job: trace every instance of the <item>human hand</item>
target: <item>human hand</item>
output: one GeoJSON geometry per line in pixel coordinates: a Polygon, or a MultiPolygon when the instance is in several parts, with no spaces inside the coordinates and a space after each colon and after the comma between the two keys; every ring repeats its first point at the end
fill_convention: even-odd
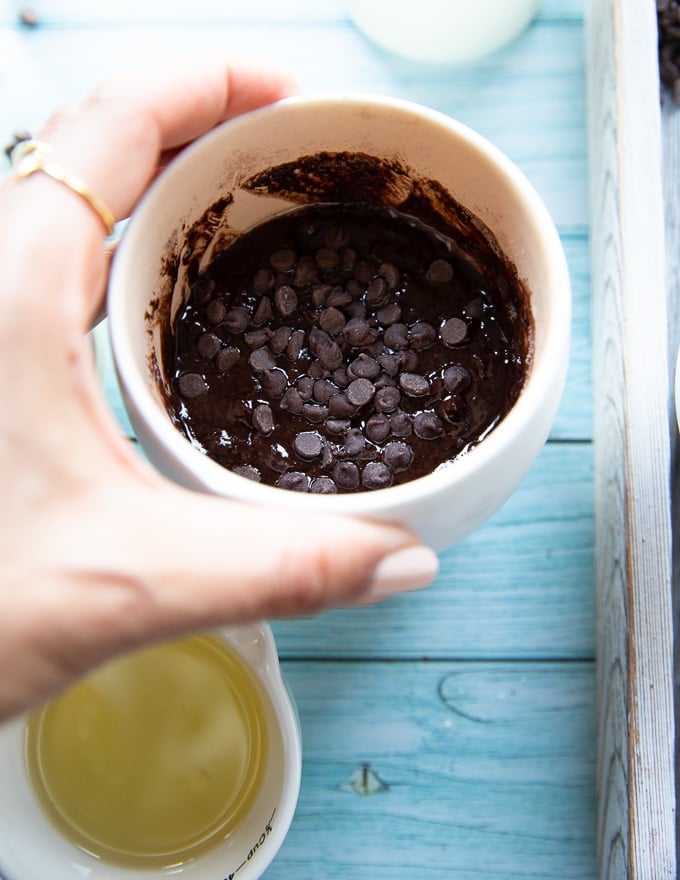
{"type": "MultiPolygon", "coordinates": [[[[101,305],[107,272],[103,223],[90,206],[62,184],[38,172],[21,180],[12,174],[0,188],[0,383],[5,395],[0,417],[0,472],[4,491],[0,551],[0,719],[20,712],[113,655],[141,644],[227,623],[308,614],[330,606],[376,601],[394,592],[427,585],[437,573],[437,557],[405,529],[347,518],[291,516],[185,490],[166,481],[142,461],[117,429],[97,383],[86,333],[101,305]]],[[[114,83],[53,117],[38,137],[52,146],[52,159],[85,181],[119,219],[128,214],[165,158],[218,123],[287,95],[294,88],[286,78],[267,72],[215,63],[202,69],[114,83]]]]}

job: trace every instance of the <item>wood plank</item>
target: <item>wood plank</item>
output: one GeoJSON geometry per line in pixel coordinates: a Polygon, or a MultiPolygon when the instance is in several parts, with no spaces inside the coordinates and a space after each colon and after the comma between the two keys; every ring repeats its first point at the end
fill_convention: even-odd
{"type": "Polygon", "coordinates": [[[442,555],[441,573],[435,584],[425,591],[401,595],[381,605],[359,609],[336,610],[308,619],[275,622],[274,629],[280,652],[285,657],[517,658],[593,657],[593,542],[591,449],[589,444],[549,444],[516,494],[484,527],[442,555]]]}
{"type": "Polygon", "coordinates": [[[598,592],[599,784],[598,839],[600,877],[664,880],[676,877],[673,686],[672,681],[671,539],[669,488],[668,398],[660,134],[655,6],[632,0],[590,0],[587,18],[594,317],[593,322],[596,532],[596,575],[598,592]]]}
{"type": "MultiPolygon", "coordinates": [[[[672,102],[666,93],[662,107],[662,161],[664,196],[667,299],[668,305],[668,375],[670,390],[674,391],[676,364],[680,349],[680,239],[680,201],[677,196],[680,189],[680,107],[672,102]]],[[[678,414],[671,394],[669,413],[671,441],[671,487],[673,536],[680,535],[680,439],[678,435],[678,414]]],[[[680,621],[680,542],[675,538],[673,544],[672,575],[673,611],[674,632],[680,621]]],[[[675,764],[677,801],[680,750],[677,741],[677,734],[680,724],[680,703],[676,696],[675,707],[676,749],[675,764]]],[[[676,641],[674,652],[674,679],[676,691],[680,680],[680,646],[676,641]]],[[[680,834],[676,813],[676,841],[680,834]]]]}
{"type": "Polygon", "coordinates": [[[592,880],[595,876],[594,717],[595,709],[593,663],[539,664],[417,663],[284,663],[284,671],[300,711],[304,748],[303,779],[300,803],[288,839],[266,875],[267,879],[326,880],[521,880],[592,880]]]}

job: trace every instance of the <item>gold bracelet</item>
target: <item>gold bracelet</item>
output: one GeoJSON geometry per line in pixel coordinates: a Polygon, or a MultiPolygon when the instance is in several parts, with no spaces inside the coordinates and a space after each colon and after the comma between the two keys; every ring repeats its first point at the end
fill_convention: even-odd
{"type": "Polygon", "coordinates": [[[108,236],[113,234],[115,223],[115,217],[106,204],[92,192],[85,182],[76,175],[66,170],[59,164],[51,160],[48,155],[51,151],[50,145],[36,140],[21,141],[12,151],[11,158],[16,174],[22,180],[37,172],[42,172],[65,186],[80,197],[95,211],[102,221],[108,236]]]}

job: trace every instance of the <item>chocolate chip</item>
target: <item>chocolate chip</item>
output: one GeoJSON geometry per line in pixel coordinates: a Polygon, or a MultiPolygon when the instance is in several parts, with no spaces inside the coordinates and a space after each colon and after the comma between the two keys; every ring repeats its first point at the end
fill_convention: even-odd
{"type": "Polygon", "coordinates": [[[375,461],[367,463],[364,468],[361,475],[361,482],[364,487],[368,489],[375,489],[386,488],[391,485],[393,480],[392,473],[387,465],[382,462],[375,461]]]}
{"type": "Polygon", "coordinates": [[[359,318],[352,318],[347,323],[343,331],[343,335],[349,344],[356,347],[365,346],[375,341],[379,335],[377,330],[369,325],[366,320],[359,318]]]}
{"type": "Polygon", "coordinates": [[[366,439],[360,429],[356,428],[351,428],[346,434],[343,447],[341,451],[342,457],[346,458],[355,459],[361,456],[366,447],[366,439]]]}
{"type": "Polygon", "coordinates": [[[318,266],[323,270],[328,271],[332,271],[338,268],[339,264],[339,255],[336,250],[329,248],[321,248],[315,252],[315,259],[318,266]]]}
{"type": "Polygon", "coordinates": [[[263,372],[260,378],[260,383],[263,391],[269,396],[273,398],[278,398],[282,396],[288,385],[288,378],[285,372],[280,369],[273,369],[263,372]]]}
{"type": "Polygon", "coordinates": [[[208,359],[214,358],[222,349],[222,343],[220,339],[216,334],[207,332],[202,334],[197,341],[197,350],[201,357],[208,359]]]}
{"type": "Polygon", "coordinates": [[[416,414],[413,420],[413,429],[415,434],[420,438],[426,440],[431,440],[436,438],[443,433],[443,424],[436,414],[430,411],[426,411],[416,414]]]}
{"type": "Polygon", "coordinates": [[[236,334],[241,333],[246,330],[250,319],[249,311],[243,307],[232,307],[226,314],[222,323],[229,332],[236,334]]]}
{"type": "Polygon", "coordinates": [[[376,317],[382,326],[387,326],[399,322],[402,315],[402,310],[400,304],[393,302],[384,306],[376,312],[376,317]]]}
{"type": "Polygon", "coordinates": [[[204,313],[206,320],[209,324],[215,325],[220,323],[225,319],[227,312],[226,307],[222,301],[218,300],[212,300],[205,305],[204,313]]]}
{"type": "Polygon", "coordinates": [[[297,255],[295,251],[289,248],[282,248],[273,253],[270,258],[270,264],[275,270],[283,272],[287,271],[293,268],[297,260],[297,255]]]}
{"type": "Polygon", "coordinates": [[[343,247],[341,255],[341,267],[343,271],[348,272],[353,269],[357,255],[355,250],[350,247],[343,247]]]}
{"type": "Polygon", "coordinates": [[[280,476],[276,483],[277,487],[288,490],[302,492],[308,492],[310,487],[310,481],[307,475],[298,471],[288,471],[280,476]]]}
{"type": "Polygon", "coordinates": [[[255,482],[261,482],[261,475],[259,470],[253,466],[248,464],[240,465],[233,468],[233,473],[255,482]]]}
{"type": "Polygon", "coordinates": [[[345,392],[338,392],[332,396],[329,402],[329,412],[332,417],[343,418],[351,417],[356,411],[357,407],[350,402],[345,392]]]}
{"type": "Polygon", "coordinates": [[[368,260],[358,260],[354,267],[354,276],[357,281],[362,284],[368,285],[374,277],[376,273],[376,269],[375,264],[368,260]]]}
{"type": "Polygon", "coordinates": [[[383,453],[383,460],[393,473],[398,473],[407,470],[413,462],[414,458],[414,454],[412,448],[406,443],[399,441],[392,441],[385,446],[383,453]]]}
{"type": "Polygon", "coordinates": [[[366,422],[365,429],[366,437],[371,441],[375,443],[380,443],[388,437],[391,431],[390,419],[384,414],[378,413],[371,416],[366,422]]]}
{"type": "Polygon", "coordinates": [[[426,278],[430,283],[437,284],[449,283],[453,277],[453,268],[450,262],[441,258],[437,258],[429,266],[426,272],[426,278]]]}
{"type": "Polygon", "coordinates": [[[274,286],[276,280],[273,272],[267,268],[262,268],[258,270],[253,278],[252,285],[255,292],[262,294],[269,292],[274,286]]]}
{"type": "Polygon", "coordinates": [[[304,402],[299,392],[296,388],[288,388],[283,395],[281,399],[280,406],[281,409],[296,415],[300,415],[303,410],[304,402]]]}
{"type": "Polygon", "coordinates": [[[352,405],[359,406],[363,406],[369,402],[373,397],[375,392],[375,387],[370,380],[363,378],[358,378],[351,382],[347,389],[347,398],[352,405]]]}
{"type": "Polygon", "coordinates": [[[342,489],[350,491],[358,488],[360,481],[360,476],[358,467],[354,462],[346,461],[338,461],[333,468],[332,475],[336,485],[342,489]]]}
{"type": "Polygon", "coordinates": [[[346,319],[342,312],[337,308],[333,307],[323,309],[319,316],[319,324],[323,330],[334,335],[341,333],[346,323],[346,319]]]}
{"type": "Polygon", "coordinates": [[[377,360],[364,353],[360,353],[348,366],[348,373],[357,378],[375,379],[381,374],[381,368],[377,360]]]}
{"type": "Polygon", "coordinates": [[[408,328],[405,324],[397,322],[393,324],[386,329],[383,337],[385,345],[392,350],[400,350],[408,347],[408,328]]]}
{"type": "Polygon", "coordinates": [[[378,273],[386,280],[388,288],[392,291],[396,290],[399,286],[400,282],[400,273],[398,268],[394,264],[385,262],[378,267],[378,273]]]}
{"type": "Polygon", "coordinates": [[[338,344],[330,339],[323,339],[319,341],[316,351],[317,358],[321,364],[326,370],[331,371],[339,368],[343,361],[343,354],[338,344]]]}
{"type": "Polygon", "coordinates": [[[300,329],[296,329],[292,333],[286,349],[286,355],[291,361],[295,361],[300,355],[304,345],[305,337],[304,331],[300,329]]]}
{"type": "Polygon", "coordinates": [[[328,418],[326,422],[326,430],[331,434],[338,436],[344,435],[344,433],[350,428],[350,420],[346,419],[328,418]]]}
{"type": "Polygon", "coordinates": [[[340,307],[345,306],[352,302],[352,297],[347,291],[340,287],[333,287],[329,293],[326,300],[326,305],[329,307],[340,307]]]}
{"type": "Polygon", "coordinates": [[[399,360],[400,370],[407,372],[414,372],[417,370],[419,361],[417,353],[411,349],[406,349],[399,352],[399,360]]]}
{"type": "Polygon", "coordinates": [[[266,436],[272,433],[274,429],[274,420],[272,411],[269,405],[265,404],[259,404],[253,409],[252,421],[253,427],[260,433],[266,436]]]}
{"type": "Polygon", "coordinates": [[[263,296],[257,306],[252,318],[252,324],[258,326],[267,322],[271,321],[273,317],[273,313],[271,301],[269,297],[263,296]]]}
{"type": "Polygon", "coordinates": [[[356,279],[352,278],[347,281],[345,285],[345,289],[351,300],[357,300],[363,296],[364,290],[362,286],[356,279]]]}
{"type": "Polygon", "coordinates": [[[401,400],[401,394],[398,388],[391,386],[386,386],[376,391],[374,402],[375,409],[380,413],[389,413],[394,411],[398,407],[401,400]]]}
{"type": "Polygon", "coordinates": [[[315,381],[313,391],[313,396],[316,401],[321,404],[327,404],[332,396],[337,390],[333,383],[325,379],[319,379],[315,381]]]}
{"type": "Polygon", "coordinates": [[[411,417],[409,414],[401,410],[397,410],[390,415],[391,432],[395,436],[402,437],[411,435],[413,429],[411,417]]]}
{"type": "Polygon", "coordinates": [[[293,447],[296,454],[301,458],[308,461],[315,459],[321,454],[323,447],[323,439],[319,433],[315,431],[307,431],[298,433],[293,442],[293,447]]]}
{"type": "Polygon", "coordinates": [[[251,349],[260,348],[266,345],[269,339],[269,335],[264,328],[248,331],[244,334],[243,338],[245,342],[251,349]]]}
{"type": "Polygon", "coordinates": [[[421,397],[427,395],[431,389],[427,378],[418,374],[410,373],[402,373],[399,378],[399,383],[400,387],[404,393],[411,397],[421,397]]]}
{"type": "Polygon", "coordinates": [[[385,372],[390,376],[394,377],[399,373],[400,361],[399,355],[395,354],[382,354],[377,357],[377,361],[385,372]]]}
{"type": "Polygon", "coordinates": [[[252,369],[257,372],[262,372],[273,369],[275,366],[275,359],[269,350],[264,347],[253,350],[248,359],[248,361],[252,369]]]}
{"type": "Polygon", "coordinates": [[[351,380],[348,376],[346,367],[342,366],[332,372],[332,378],[334,383],[338,386],[343,388],[347,386],[351,380]]]}
{"type": "Polygon", "coordinates": [[[368,311],[365,303],[358,301],[352,301],[344,308],[344,312],[348,319],[360,319],[365,320],[367,317],[368,311]]]}
{"type": "Polygon", "coordinates": [[[232,368],[238,361],[240,357],[240,352],[238,348],[229,346],[222,349],[217,355],[215,361],[216,369],[220,372],[225,372],[232,368]]]}
{"type": "Polygon", "coordinates": [[[331,285],[327,284],[321,284],[315,286],[312,290],[311,295],[312,301],[315,306],[318,307],[326,305],[326,300],[332,289],[331,285]]]}
{"type": "Polygon", "coordinates": [[[366,303],[373,306],[382,304],[388,292],[386,280],[382,277],[378,276],[369,283],[366,293],[365,299],[366,303]]]}
{"type": "Polygon", "coordinates": [[[303,417],[314,424],[318,424],[324,421],[329,416],[329,407],[312,403],[304,403],[302,413],[303,417]]]}
{"type": "Polygon", "coordinates": [[[459,345],[464,342],[467,335],[467,325],[465,321],[457,317],[453,317],[445,321],[441,327],[440,334],[442,341],[446,346],[453,347],[459,345]]]}
{"type": "Polygon", "coordinates": [[[199,373],[185,373],[178,378],[177,383],[178,391],[182,397],[190,399],[196,398],[206,393],[209,387],[204,377],[199,373]]]}
{"type": "Polygon", "coordinates": [[[312,480],[310,491],[315,494],[337,494],[337,487],[334,481],[330,477],[323,475],[312,480]]]}
{"type": "Polygon", "coordinates": [[[293,288],[289,285],[281,285],[276,290],[274,294],[274,299],[275,305],[280,314],[285,317],[290,316],[297,309],[298,301],[297,294],[293,288]]]}
{"type": "Polygon", "coordinates": [[[409,339],[411,347],[417,351],[422,351],[432,347],[437,341],[438,336],[436,328],[427,322],[421,321],[417,321],[409,327],[409,339]]]}
{"type": "Polygon", "coordinates": [[[445,389],[452,392],[465,390],[470,383],[470,373],[461,365],[448,365],[444,371],[443,378],[443,382],[445,389]]]}
{"type": "Polygon", "coordinates": [[[318,281],[318,271],[316,263],[313,258],[306,256],[301,258],[297,265],[294,277],[294,283],[299,286],[305,286],[318,281]]]}
{"type": "Polygon", "coordinates": [[[274,355],[281,355],[286,349],[292,334],[292,330],[290,327],[282,326],[270,333],[268,338],[270,349],[274,355]]]}
{"type": "Polygon", "coordinates": [[[296,387],[301,397],[305,402],[311,399],[313,395],[315,380],[308,376],[301,376],[296,383],[296,387]]]}

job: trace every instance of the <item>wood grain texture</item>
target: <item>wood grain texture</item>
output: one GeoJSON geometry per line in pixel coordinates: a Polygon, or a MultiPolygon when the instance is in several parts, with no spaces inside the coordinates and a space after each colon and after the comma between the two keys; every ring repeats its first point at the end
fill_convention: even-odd
{"type": "MultiPolygon", "coordinates": [[[[680,191],[680,107],[672,102],[666,92],[662,108],[662,168],[663,172],[668,320],[668,376],[670,389],[674,391],[676,364],[680,349],[680,259],[680,201],[677,196],[680,191]]],[[[679,632],[680,622],[680,543],[676,536],[680,534],[680,439],[678,435],[678,412],[672,394],[669,403],[669,417],[671,440],[671,484],[673,540],[673,611],[674,633],[679,632]]],[[[680,784],[680,745],[677,733],[680,723],[680,646],[676,637],[674,648],[674,684],[676,739],[675,769],[676,773],[676,803],[680,784]]],[[[676,814],[676,847],[680,839],[680,830],[676,814]]]]}
{"type": "Polygon", "coordinates": [[[676,872],[672,675],[671,555],[666,317],[655,7],[632,0],[590,0],[587,17],[592,251],[596,550],[599,741],[598,768],[599,802],[598,826],[599,872],[602,878],[674,879],[676,872]]]}
{"type": "Polygon", "coordinates": [[[287,842],[265,877],[270,880],[294,877],[298,880],[479,880],[480,876],[494,880],[589,880],[593,879],[595,812],[593,778],[595,758],[592,664],[575,663],[509,664],[399,663],[284,663],[284,671],[300,711],[304,749],[302,797],[287,842]]]}
{"type": "Polygon", "coordinates": [[[422,592],[402,595],[376,607],[328,612],[312,619],[274,623],[275,636],[283,657],[401,657],[424,656],[430,658],[593,658],[593,577],[592,465],[590,445],[548,444],[527,479],[506,506],[484,527],[441,556],[441,575],[432,587],[422,592]]]}

